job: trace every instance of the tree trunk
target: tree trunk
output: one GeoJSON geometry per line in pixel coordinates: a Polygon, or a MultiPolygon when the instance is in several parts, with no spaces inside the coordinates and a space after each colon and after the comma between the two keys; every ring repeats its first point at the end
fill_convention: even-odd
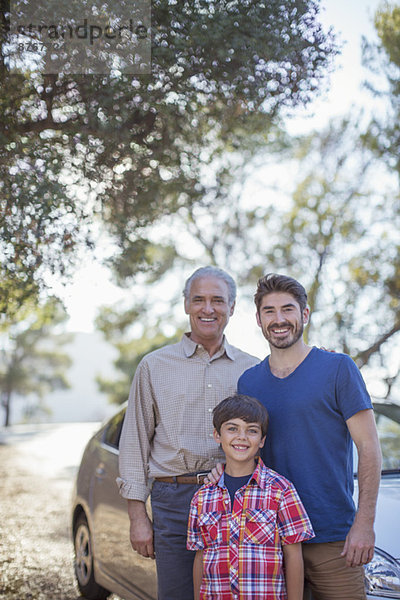
{"type": "Polygon", "coordinates": [[[10,425],[10,416],[11,396],[11,392],[12,391],[8,390],[5,392],[3,392],[2,397],[2,403],[1,403],[5,410],[5,413],[4,426],[7,427],[10,425]]]}

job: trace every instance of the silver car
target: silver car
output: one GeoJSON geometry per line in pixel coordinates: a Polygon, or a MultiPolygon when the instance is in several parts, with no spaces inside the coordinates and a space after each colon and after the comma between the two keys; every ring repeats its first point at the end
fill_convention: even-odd
{"type": "MultiPolygon", "coordinates": [[[[72,527],[75,555],[75,573],[79,589],[83,597],[89,600],[104,600],[113,592],[125,600],[156,600],[157,590],[155,564],[153,560],[142,557],[131,549],[129,538],[129,524],[126,501],[120,497],[115,481],[118,474],[118,444],[125,411],[123,406],[116,415],[106,422],[87,444],[77,476],[73,502],[72,527]]],[[[375,414],[384,458],[376,521],[376,546],[373,561],[365,567],[365,581],[368,600],[400,599],[400,404],[374,402],[375,414]]]]}

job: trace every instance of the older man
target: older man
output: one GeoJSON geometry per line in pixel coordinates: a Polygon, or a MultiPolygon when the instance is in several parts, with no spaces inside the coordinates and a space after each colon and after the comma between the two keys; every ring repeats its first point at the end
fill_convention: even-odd
{"type": "Polygon", "coordinates": [[[133,379],[126,416],[120,442],[120,492],[128,501],[128,512],[130,520],[130,536],[132,547],[143,556],[156,558],[159,600],[190,600],[193,596],[192,570],[194,553],[186,550],[186,535],[190,500],[204,479],[204,475],[223,457],[213,439],[212,410],[225,397],[235,392],[239,376],[246,370],[257,363],[258,359],[228,344],[223,333],[235,307],[236,287],[232,278],[223,270],[213,267],[203,267],[194,272],[184,286],[184,307],[190,321],[190,332],[185,334],[179,343],[166,346],[147,355],[140,363],[133,379]],[[153,522],[149,518],[144,505],[151,489],[153,522]]]}

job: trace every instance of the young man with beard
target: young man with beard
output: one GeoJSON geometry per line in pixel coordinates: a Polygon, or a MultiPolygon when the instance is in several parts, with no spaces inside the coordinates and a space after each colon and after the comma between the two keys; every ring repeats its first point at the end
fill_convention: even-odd
{"type": "Polygon", "coordinates": [[[371,401],[360,373],[352,359],[345,354],[328,352],[307,345],[303,339],[303,329],[310,318],[306,292],[300,283],[289,277],[271,273],[260,279],[255,296],[257,322],[270,346],[270,354],[262,362],[246,371],[238,380],[238,393],[256,397],[266,407],[270,416],[270,429],[261,455],[266,465],[285,476],[295,485],[312,523],[316,537],[303,545],[305,576],[317,600],[365,600],[363,565],[371,561],[374,550],[374,520],[381,465],[381,456],[371,401]],[[353,502],[353,470],[352,441],[356,445],[358,453],[358,475],[359,493],[357,511],[353,502]]]}

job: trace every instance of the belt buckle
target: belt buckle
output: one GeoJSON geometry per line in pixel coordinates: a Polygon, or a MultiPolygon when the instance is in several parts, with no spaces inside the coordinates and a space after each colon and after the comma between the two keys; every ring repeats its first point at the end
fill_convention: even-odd
{"type": "Polygon", "coordinates": [[[201,485],[200,480],[199,482],[199,477],[204,477],[209,474],[209,471],[205,472],[201,472],[196,474],[197,484],[197,485],[201,485]]]}

